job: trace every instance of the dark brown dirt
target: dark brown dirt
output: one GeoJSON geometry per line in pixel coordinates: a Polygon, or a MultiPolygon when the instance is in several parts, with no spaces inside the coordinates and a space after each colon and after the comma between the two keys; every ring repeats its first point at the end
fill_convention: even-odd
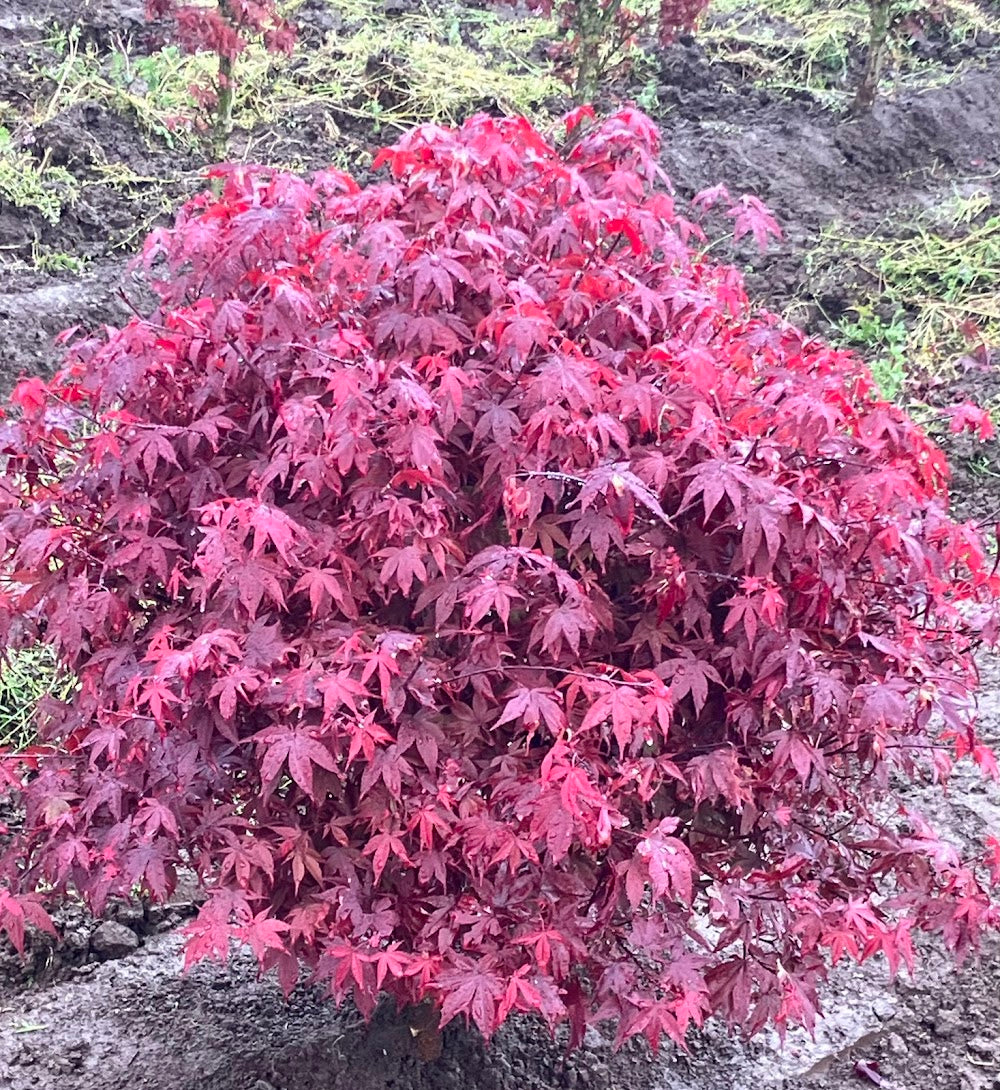
{"type": "MultiPolygon", "coordinates": [[[[336,1010],[305,987],[286,1004],[271,981],[259,981],[245,958],[180,974],[182,905],[152,914],[120,907],[111,914],[115,927],[96,936],[98,924],[74,905],[63,911],[64,944],[56,950],[39,940],[25,965],[0,955],[0,1089],[13,1090],[360,1090],[385,1087],[400,1090],[557,1090],[748,1090],[762,1086],[824,1090],[866,1084],[859,1061],[891,1090],[1000,1090],[1000,940],[960,975],[932,944],[916,981],[887,985],[882,965],[836,972],[829,987],[827,1016],[812,1041],[803,1033],[741,1045],[713,1026],[693,1040],[690,1055],[653,1058],[635,1044],[616,1054],[597,1032],[571,1057],[533,1021],[510,1021],[488,1050],[474,1033],[449,1026],[440,1060],[421,1064],[410,1032],[386,1009],[366,1033],[353,1010],[336,1010]]],[[[696,42],[666,51],[657,92],[666,144],[664,162],[682,196],[721,180],[736,192],[753,191],[780,214],[786,241],[763,259],[741,250],[731,255],[747,265],[751,292],[772,310],[794,302],[807,325],[819,331],[850,304],[847,286],[825,283],[817,295],[802,261],[826,223],[843,217],[863,228],[897,215],[901,220],[969,181],[996,189],[1000,158],[1000,60],[988,50],[956,81],[923,93],[885,99],[867,119],[848,120],[821,109],[807,97],[785,98],[742,84],[738,73],[708,66],[696,42]]],[[[65,326],[123,321],[129,312],[118,291],[136,297],[125,271],[126,258],[145,226],[197,185],[198,162],[140,134],[133,121],[98,103],[82,103],[40,126],[20,125],[14,134],[20,145],[71,171],[82,184],[80,200],[54,225],[33,214],[0,206],[0,386],[7,390],[19,373],[47,373],[56,359],[50,337],[65,326]],[[88,261],[84,275],[44,275],[24,264],[38,244],[88,261]],[[109,164],[167,182],[113,187],[98,168],[109,164]]],[[[46,50],[43,27],[76,24],[101,49],[118,34],[143,43],[142,0],[0,0],[0,101],[27,117],[46,50]]],[[[921,805],[958,842],[1000,828],[1000,792],[962,769],[947,796],[938,789],[919,791],[921,805]]],[[[323,111],[303,111],[278,132],[253,134],[256,153],[321,166],[338,150],[323,111]]],[[[1000,507],[1000,477],[974,475],[967,467],[984,452],[1000,472],[995,445],[982,448],[954,445],[962,509],[980,516],[1000,507]]],[[[984,733],[1000,744],[1000,667],[991,662],[984,683],[984,733]]],[[[995,397],[999,385],[993,367],[940,394],[952,400],[995,397]]],[[[301,10],[310,42],[337,26],[324,0],[308,0],[301,10]]],[[[363,148],[373,139],[355,126],[350,141],[363,148]]]]}
{"type": "Polygon", "coordinates": [[[18,374],[48,374],[57,358],[51,339],[62,330],[78,324],[127,321],[127,310],[117,294],[124,270],[122,262],[104,261],[96,264],[80,276],[66,274],[56,277],[25,273],[14,277],[5,285],[0,273],[0,379],[8,389],[18,374]]]}

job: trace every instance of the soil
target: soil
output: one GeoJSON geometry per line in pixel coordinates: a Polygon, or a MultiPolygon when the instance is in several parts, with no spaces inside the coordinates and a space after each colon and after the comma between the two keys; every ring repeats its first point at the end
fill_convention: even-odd
{"type": "MultiPolygon", "coordinates": [[[[1000,939],[959,973],[939,948],[927,943],[917,978],[889,984],[881,964],[835,971],[828,990],[827,1014],[812,1039],[803,1032],[741,1044],[713,1025],[692,1040],[690,1053],[653,1056],[636,1044],[615,1053],[598,1032],[574,1055],[531,1020],[510,1020],[489,1047],[462,1026],[447,1027],[441,1057],[423,1063],[409,1028],[390,1010],[380,1010],[367,1030],[352,1009],[335,1009],[306,987],[288,1001],[243,958],[182,973],[180,925],[191,907],[191,894],[163,910],[116,905],[102,924],[71,904],[62,913],[63,943],[56,948],[36,938],[27,962],[0,955],[0,1087],[9,1090],[365,1090],[369,1087],[409,1090],[566,1088],[570,1090],[742,1090],[762,1086],[823,1090],[865,1083],[903,1090],[1000,1090],[1000,939]]],[[[733,250],[729,256],[746,265],[750,292],[771,310],[793,309],[797,321],[820,333],[852,303],[848,283],[813,283],[804,260],[824,225],[838,218],[861,227],[901,219],[971,184],[1000,196],[1000,54],[993,48],[954,50],[938,58],[948,79],[924,91],[884,97],[868,117],[847,120],[805,95],[780,95],[745,84],[738,73],[709,63],[695,40],[663,52],[654,112],[665,134],[664,163],[682,197],[718,182],[762,197],[781,218],[785,241],[762,258],[733,250]]],[[[122,322],[140,291],[127,272],[127,261],[145,230],[198,185],[198,159],[146,136],[133,120],[97,103],[81,103],[41,124],[16,126],[13,137],[39,159],[65,168],[81,183],[77,200],[54,225],[29,210],[0,206],[0,387],[8,391],[18,375],[48,373],[58,358],[50,338],[66,326],[122,322]],[[38,246],[85,261],[84,272],[42,273],[30,266],[38,246]],[[106,181],[116,164],[140,180],[123,187],[106,181]]],[[[76,25],[99,48],[124,35],[140,50],[149,38],[138,0],[0,0],[0,106],[26,119],[39,94],[38,70],[49,57],[47,27],[76,25]]],[[[947,793],[938,788],[913,789],[925,811],[957,842],[1000,829],[1000,790],[960,767],[947,793]]],[[[343,138],[316,109],[301,111],[280,130],[237,136],[274,159],[318,167],[332,160],[343,138]]],[[[998,444],[953,443],[957,505],[971,517],[1000,510],[998,444]],[[998,476],[982,473],[983,458],[998,476]]],[[[986,739],[1000,746],[1000,660],[984,661],[982,725],[986,739]]],[[[939,398],[985,400],[1000,393],[998,378],[990,368],[937,391],[939,398]]],[[[300,10],[308,42],[337,25],[325,0],[308,0],[300,10]]],[[[376,142],[356,123],[350,138],[361,147],[376,142]]]]}

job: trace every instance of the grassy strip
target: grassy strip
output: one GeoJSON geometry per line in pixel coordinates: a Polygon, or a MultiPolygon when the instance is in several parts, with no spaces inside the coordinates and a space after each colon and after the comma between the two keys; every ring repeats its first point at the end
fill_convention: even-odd
{"type": "Polygon", "coordinates": [[[8,130],[0,126],[0,204],[9,203],[19,209],[34,209],[41,213],[48,222],[54,224],[58,222],[65,207],[72,204],[78,195],[78,185],[71,173],[61,167],[51,166],[46,156],[40,163],[26,150],[16,147],[8,130]]]}
{"type": "MultiPolygon", "coordinates": [[[[857,76],[854,66],[862,55],[869,31],[869,10],[865,0],[715,0],[699,37],[712,60],[728,65],[759,86],[794,93],[807,93],[829,105],[846,106],[851,98],[857,76]]],[[[921,39],[955,46],[972,42],[980,35],[1000,32],[1000,10],[971,0],[940,0],[931,16],[921,15],[924,0],[907,0],[894,24],[886,66],[888,79],[907,86],[926,86],[947,81],[956,74],[956,67],[947,72],[921,58],[917,45],[921,39]]]]}
{"type": "Polygon", "coordinates": [[[954,197],[912,217],[903,230],[886,225],[885,229],[861,237],[836,224],[823,232],[819,246],[807,256],[811,295],[821,297],[830,285],[840,285],[854,301],[844,316],[835,319],[841,341],[874,361],[874,369],[888,396],[896,396],[910,378],[943,379],[953,378],[960,358],[1000,344],[1000,213],[991,194],[985,189],[954,197]]]}
{"type": "MultiPolygon", "coordinates": [[[[257,45],[239,57],[235,116],[244,130],[285,122],[296,112],[320,106],[341,118],[360,118],[378,128],[405,129],[420,121],[455,122],[480,109],[492,109],[544,119],[548,104],[560,100],[566,90],[545,64],[532,61],[529,54],[554,30],[551,21],[538,18],[513,19],[495,11],[465,12],[454,6],[428,3],[414,11],[389,18],[376,0],[343,0],[335,5],[344,29],[329,33],[320,47],[299,49],[291,58],[275,57],[257,45]]],[[[80,45],[78,31],[55,32],[49,43],[61,57],[43,73],[55,86],[38,119],[43,121],[81,101],[97,101],[135,117],[142,130],[172,146],[202,146],[205,126],[189,90],[210,76],[214,59],[207,55],[185,56],[172,46],[145,56],[135,54],[127,41],[118,40],[109,53],[80,45]]]]}

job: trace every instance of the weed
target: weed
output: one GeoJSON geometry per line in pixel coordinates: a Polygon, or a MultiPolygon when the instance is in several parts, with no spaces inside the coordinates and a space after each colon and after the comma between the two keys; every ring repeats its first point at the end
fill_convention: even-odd
{"type": "Polygon", "coordinates": [[[35,269],[42,272],[53,273],[67,272],[76,275],[80,275],[86,267],[86,259],[61,251],[49,249],[41,245],[37,241],[33,244],[30,262],[31,266],[35,269]]]}
{"type": "MultiPolygon", "coordinates": [[[[965,470],[974,478],[995,480],[1000,478],[995,459],[988,454],[977,452],[962,459],[965,470]]],[[[995,418],[996,414],[990,414],[995,418]]]]}
{"type": "Polygon", "coordinates": [[[132,115],[146,135],[155,135],[170,147],[196,147],[201,143],[200,118],[190,93],[190,87],[206,79],[211,71],[211,58],[204,55],[184,56],[176,46],[168,46],[147,56],[134,56],[131,44],[120,37],[112,43],[110,53],[102,53],[92,44],[82,49],[77,46],[77,36],[71,33],[55,35],[47,43],[62,54],[59,61],[41,73],[57,85],[39,119],[43,122],[80,102],[97,101],[121,114],[132,115]]]}
{"type": "Polygon", "coordinates": [[[658,86],[655,80],[649,80],[643,86],[641,90],[635,97],[636,104],[644,111],[651,113],[657,110],[659,105],[659,101],[658,86]]]}
{"type": "Polygon", "coordinates": [[[548,104],[562,99],[566,88],[542,65],[530,60],[529,54],[552,28],[551,21],[532,17],[515,21],[488,11],[472,13],[459,24],[455,9],[423,7],[387,21],[374,3],[354,0],[350,8],[350,31],[329,38],[324,48],[310,53],[279,69],[267,92],[244,104],[266,124],[288,115],[289,111],[314,103],[342,115],[375,122],[379,129],[402,129],[424,120],[450,124],[481,109],[520,114],[539,120],[548,117],[548,104]]]}
{"type": "Polygon", "coordinates": [[[988,193],[978,191],[968,195],[955,195],[912,219],[901,237],[899,230],[890,226],[860,238],[835,225],[824,232],[819,246],[807,261],[814,296],[821,294],[827,277],[847,284],[856,301],[851,308],[859,318],[840,327],[851,344],[868,341],[873,348],[881,337],[883,365],[889,367],[888,379],[898,371],[897,362],[909,360],[909,372],[947,373],[969,344],[1000,344],[1000,217],[988,193]],[[879,330],[871,308],[871,299],[878,299],[895,316],[879,330]],[[901,337],[902,314],[908,315],[905,345],[901,337]]]}
{"type": "MultiPolygon", "coordinates": [[[[732,66],[759,85],[781,90],[809,93],[830,105],[847,106],[855,89],[852,61],[869,41],[871,20],[868,0],[714,0],[700,38],[712,59],[732,66]]],[[[899,83],[925,85],[939,76],[939,71],[923,62],[913,44],[921,34],[916,15],[920,0],[904,0],[897,8],[885,49],[885,71],[899,83]]],[[[985,11],[971,0],[942,0],[935,8],[934,34],[956,44],[971,40],[983,33],[1000,31],[1000,18],[985,11]]]]}
{"type": "Polygon", "coordinates": [[[838,324],[839,333],[846,346],[856,349],[868,363],[883,397],[889,400],[896,400],[903,391],[907,381],[907,351],[908,333],[903,308],[897,308],[890,321],[884,320],[870,305],[860,304],[852,308],[857,317],[853,321],[843,320],[838,324]]]}
{"type": "Polygon", "coordinates": [[[58,222],[65,207],[74,203],[78,194],[77,183],[71,174],[63,168],[51,165],[47,151],[39,163],[26,149],[17,147],[8,129],[0,127],[0,204],[9,203],[20,209],[35,209],[51,224],[58,222]]]}
{"type": "MultiPolygon", "coordinates": [[[[336,116],[361,118],[384,130],[398,130],[420,121],[454,122],[481,108],[521,114],[543,121],[548,115],[547,104],[561,99],[566,89],[544,65],[530,60],[531,53],[554,32],[553,21],[537,17],[515,18],[492,11],[463,11],[456,6],[425,6],[388,20],[375,0],[342,0],[337,6],[346,29],[330,35],[322,46],[289,58],[268,53],[262,45],[251,43],[239,56],[233,111],[247,129],[266,129],[313,106],[336,116]]],[[[129,40],[117,39],[109,54],[79,45],[79,34],[59,32],[47,43],[60,54],[60,60],[43,73],[57,85],[43,113],[43,120],[80,101],[99,101],[117,111],[134,116],[144,131],[171,146],[198,148],[204,140],[203,115],[191,98],[190,89],[212,78],[215,57],[204,53],[189,55],[170,45],[147,56],[136,56],[129,40]]]]}

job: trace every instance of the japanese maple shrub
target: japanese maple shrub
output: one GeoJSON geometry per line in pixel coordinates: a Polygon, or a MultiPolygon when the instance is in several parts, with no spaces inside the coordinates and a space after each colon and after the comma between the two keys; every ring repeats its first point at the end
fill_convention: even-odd
{"type": "MultiPolygon", "coordinates": [[[[8,647],[45,639],[80,685],[71,699],[42,708],[36,771],[2,766],[26,817],[1,856],[0,921],[19,944],[26,924],[47,925],[42,899],[72,887],[99,913],[110,895],[169,896],[181,867],[195,871],[208,897],[188,932],[188,960],[226,955],[232,939],[247,943],[289,989],[304,967],[369,1013],[381,990],[405,1004],[425,998],[491,1032],[513,1010],[583,1027],[608,1018],[627,1036],[678,1039],[713,1011],[743,1030],[813,1018],[827,962],[884,953],[892,970],[912,959],[911,932],[937,932],[961,955],[997,917],[986,859],[964,858],[892,795],[897,781],[945,773],[956,756],[990,764],[968,712],[975,641],[992,632],[995,580],[974,529],[948,518],[943,454],[897,409],[879,399],[863,364],[748,306],[738,272],[703,257],[698,226],[680,213],[657,166],[658,134],[644,115],[628,109],[582,130],[562,153],[522,120],[475,117],[457,131],[424,125],[380,156],[392,179],[363,188],[334,170],[312,178],[226,167],[222,196],[200,195],[144,247],[158,308],[149,316],[74,342],[56,379],[22,381],[0,437],[7,468],[0,515],[0,630],[8,647]]],[[[729,208],[738,234],[775,231],[760,203],[746,197],[729,208]]]]}
{"type": "Polygon", "coordinates": [[[210,3],[190,3],[185,0],[146,0],[146,18],[171,22],[178,45],[187,53],[209,52],[217,57],[217,72],[210,86],[193,86],[192,93],[211,118],[210,126],[212,151],[217,160],[225,159],[233,122],[233,110],[236,86],[236,60],[251,40],[259,40],[271,52],[290,53],[296,36],[291,24],[278,13],[275,0],[214,0],[210,3]]]}
{"type": "Polygon", "coordinates": [[[660,0],[654,5],[642,4],[631,6],[623,0],[528,0],[530,6],[549,16],[555,12],[564,40],[562,52],[566,53],[574,69],[573,90],[576,102],[589,102],[597,97],[605,80],[626,64],[631,46],[640,35],[654,32],[661,45],[667,45],[681,33],[693,29],[699,17],[708,6],[710,0],[660,0]]]}

